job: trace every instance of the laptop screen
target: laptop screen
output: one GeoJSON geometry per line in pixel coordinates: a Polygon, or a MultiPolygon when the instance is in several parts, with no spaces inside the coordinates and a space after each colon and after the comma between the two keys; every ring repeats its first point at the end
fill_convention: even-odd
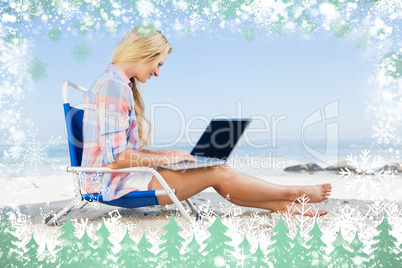
{"type": "Polygon", "coordinates": [[[226,160],[237,143],[241,136],[244,131],[247,127],[251,121],[251,119],[213,119],[201,137],[192,151],[190,155],[199,156],[209,157],[216,158],[226,160]]]}

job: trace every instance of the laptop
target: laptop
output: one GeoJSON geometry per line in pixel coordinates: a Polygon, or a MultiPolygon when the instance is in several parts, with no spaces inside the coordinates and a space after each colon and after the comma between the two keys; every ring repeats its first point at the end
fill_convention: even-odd
{"type": "Polygon", "coordinates": [[[227,164],[229,157],[245,130],[249,125],[251,121],[251,118],[246,118],[244,119],[212,119],[209,125],[204,132],[193,149],[190,154],[196,158],[198,162],[192,162],[187,160],[179,162],[175,164],[167,165],[161,165],[162,168],[174,170],[182,170],[196,168],[207,167],[227,164]]]}

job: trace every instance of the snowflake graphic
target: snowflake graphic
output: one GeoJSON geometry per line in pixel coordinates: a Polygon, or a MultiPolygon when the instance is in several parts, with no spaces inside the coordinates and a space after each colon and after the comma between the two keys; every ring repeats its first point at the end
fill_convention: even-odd
{"type": "Polygon", "coordinates": [[[391,140],[395,139],[396,135],[395,134],[395,128],[390,125],[389,123],[385,123],[381,121],[377,125],[373,127],[373,132],[374,132],[372,136],[375,140],[376,138],[377,143],[380,144],[384,143],[385,144],[389,144],[391,140]]]}
{"type": "MultiPolygon", "coordinates": [[[[99,172],[78,172],[78,180],[79,184],[78,186],[81,193],[90,195],[89,196],[89,202],[90,206],[96,209],[98,209],[100,205],[97,194],[101,193],[105,193],[106,194],[110,192],[110,189],[101,185],[101,178],[103,177],[103,173],[99,172]]],[[[77,207],[81,206],[77,203],[77,207]]]]}
{"type": "Polygon", "coordinates": [[[157,10],[151,1],[147,0],[138,0],[140,1],[136,2],[136,9],[139,13],[140,16],[145,18],[149,17],[157,10]]]}
{"type": "Polygon", "coordinates": [[[112,19],[110,19],[105,22],[105,24],[106,28],[109,34],[115,34],[117,33],[119,28],[121,25],[120,23],[112,19]]]}
{"type": "Polygon", "coordinates": [[[182,0],[178,0],[180,1],[173,1],[173,6],[178,9],[182,11],[187,11],[188,8],[190,3],[186,2],[188,1],[182,0]]]}
{"type": "Polygon", "coordinates": [[[7,218],[11,225],[12,224],[15,228],[15,230],[14,235],[18,237],[25,237],[32,234],[32,222],[31,217],[32,216],[21,213],[20,209],[18,208],[14,211],[9,211],[7,214],[7,218]]]}
{"type": "Polygon", "coordinates": [[[122,217],[118,210],[119,209],[116,209],[108,213],[111,218],[111,222],[116,223],[114,222],[120,221],[118,220],[122,218],[122,217]]]}
{"type": "Polygon", "coordinates": [[[322,217],[317,217],[316,214],[314,218],[306,215],[315,209],[313,205],[312,207],[307,207],[307,203],[308,203],[310,199],[307,195],[303,194],[303,195],[299,197],[293,202],[292,206],[288,207],[288,212],[282,214],[285,222],[289,229],[289,237],[294,237],[298,230],[303,237],[307,237],[308,233],[314,225],[316,217],[319,223],[322,219],[322,217]]]}
{"type": "Polygon", "coordinates": [[[14,85],[9,81],[6,80],[2,82],[2,83],[0,86],[0,108],[2,104],[2,98],[5,97],[11,97],[17,101],[19,101],[25,98],[24,92],[20,86],[14,85]]]}
{"type": "Polygon", "coordinates": [[[380,219],[384,214],[385,213],[387,214],[387,218],[389,219],[401,217],[402,213],[402,209],[401,211],[398,206],[395,202],[386,200],[376,200],[371,204],[367,204],[368,208],[369,208],[365,216],[367,217],[371,215],[377,219],[380,219]]]}
{"type": "Polygon", "coordinates": [[[39,169],[46,164],[50,164],[55,170],[55,165],[61,161],[57,160],[49,159],[48,154],[48,147],[58,145],[57,141],[61,139],[60,135],[56,140],[52,136],[48,143],[49,144],[42,144],[37,141],[36,138],[38,130],[37,129],[33,131],[27,130],[31,138],[31,141],[23,145],[18,144],[14,146],[8,151],[4,152],[5,159],[13,161],[9,164],[10,173],[15,172],[18,174],[23,170],[27,168],[33,168],[29,170],[31,175],[35,178],[40,177],[39,169]]]}
{"type": "Polygon", "coordinates": [[[11,211],[7,217],[8,220],[13,226],[18,228],[25,224],[27,224],[29,220],[30,216],[28,216],[24,214],[21,213],[19,209],[18,209],[14,212],[15,211],[11,211]]]}
{"type": "Polygon", "coordinates": [[[306,15],[301,15],[296,21],[298,25],[299,25],[301,29],[303,34],[309,35],[313,33],[314,27],[317,25],[313,22],[311,22],[310,18],[306,15]]]}
{"type": "Polygon", "coordinates": [[[202,203],[198,208],[198,210],[201,214],[202,215],[206,217],[209,217],[213,215],[217,216],[215,215],[211,207],[211,200],[207,200],[207,202],[202,203]]]}
{"type": "Polygon", "coordinates": [[[92,30],[92,31],[96,29],[95,28],[96,18],[92,16],[88,13],[85,13],[84,18],[83,16],[82,22],[77,25],[77,28],[79,25],[79,29],[82,34],[86,34],[87,31],[92,30]]]}
{"type": "Polygon", "coordinates": [[[82,219],[84,218],[79,218],[81,219],[71,219],[71,222],[74,223],[74,227],[76,228],[76,233],[77,237],[82,237],[86,229],[88,235],[90,236],[97,231],[94,227],[94,224],[88,222],[88,218],[82,219]]]}
{"type": "Polygon", "coordinates": [[[39,208],[41,217],[43,218],[41,219],[45,219],[51,215],[52,215],[53,211],[50,208],[50,203],[48,200],[45,205],[45,207],[41,207],[39,208]]]}
{"type": "Polygon", "coordinates": [[[391,170],[387,171],[380,169],[384,163],[384,162],[381,156],[377,156],[373,158],[371,162],[369,161],[371,157],[370,153],[367,149],[361,151],[359,157],[362,162],[358,162],[357,157],[351,155],[347,156],[346,160],[355,170],[351,170],[347,168],[341,170],[339,174],[346,179],[350,179],[352,180],[347,182],[345,187],[348,192],[357,191],[359,197],[364,198],[381,198],[382,191],[384,190],[385,185],[380,182],[382,182],[389,179],[395,177],[391,170]]]}
{"type": "Polygon", "coordinates": [[[301,1],[301,5],[304,11],[304,9],[309,9],[313,7],[317,2],[316,0],[303,0],[301,1]]]}
{"type": "Polygon", "coordinates": [[[375,20],[374,25],[369,28],[369,32],[370,34],[378,39],[383,40],[392,34],[393,28],[387,25],[381,18],[377,17],[375,20]]]}
{"type": "Polygon", "coordinates": [[[101,11],[100,14],[103,21],[109,34],[116,34],[121,25],[121,23],[117,21],[116,20],[113,15],[109,16],[107,12],[101,11]]]}
{"type": "Polygon", "coordinates": [[[77,15],[75,14],[79,13],[77,7],[76,8],[75,4],[72,4],[67,1],[60,1],[56,4],[58,5],[58,9],[57,13],[63,17],[67,21],[72,19],[77,15]]]}
{"type": "Polygon", "coordinates": [[[381,0],[375,3],[375,7],[378,12],[386,15],[390,15],[391,20],[392,19],[396,19],[398,17],[397,12],[402,10],[402,2],[399,0],[381,0]]]}
{"type": "Polygon", "coordinates": [[[77,43],[73,48],[71,52],[74,61],[83,63],[87,61],[90,55],[90,50],[88,46],[84,43],[77,43]]]}
{"type": "Polygon", "coordinates": [[[20,107],[16,110],[10,109],[7,111],[5,111],[5,110],[0,113],[0,130],[6,129],[11,130],[12,130],[13,127],[18,124],[21,119],[22,109],[22,107],[20,107]]]}
{"type": "Polygon", "coordinates": [[[18,85],[22,84],[25,78],[27,69],[28,47],[28,43],[25,36],[17,35],[10,35],[5,38],[5,44],[3,47],[2,52],[0,57],[0,61],[2,64],[1,70],[16,77],[16,84],[18,85]]]}
{"type": "Polygon", "coordinates": [[[288,18],[287,8],[293,5],[295,3],[284,3],[281,1],[272,1],[258,0],[253,2],[250,6],[250,14],[253,14],[255,17],[255,22],[258,24],[262,24],[267,25],[273,22],[278,21],[279,17],[288,18]]]}
{"type": "Polygon", "coordinates": [[[201,27],[204,23],[204,21],[200,15],[198,13],[194,12],[189,16],[189,22],[193,30],[194,29],[198,27],[201,27]]]}
{"type": "Polygon", "coordinates": [[[172,27],[173,29],[174,30],[178,32],[183,31],[184,26],[180,23],[178,19],[176,19],[175,22],[172,27]]]}
{"type": "Polygon", "coordinates": [[[356,48],[361,48],[364,52],[369,49],[373,47],[372,42],[372,38],[367,36],[365,33],[362,37],[358,38],[357,37],[358,45],[357,43],[356,48]]]}
{"type": "Polygon", "coordinates": [[[160,256],[161,257],[159,257],[162,261],[163,259],[165,264],[166,262],[165,258],[166,260],[168,256],[168,254],[165,250],[160,256]]]}
{"type": "Polygon", "coordinates": [[[340,228],[342,229],[342,233],[346,239],[349,236],[350,240],[354,237],[356,230],[360,235],[366,230],[364,229],[365,225],[364,216],[361,214],[358,206],[351,206],[346,203],[347,201],[343,204],[340,203],[340,201],[337,201],[338,205],[338,208],[331,211],[326,215],[325,219],[325,223],[324,225],[326,229],[325,232],[327,235],[332,234],[333,237],[336,237],[337,233],[340,228]]]}
{"type": "Polygon", "coordinates": [[[219,214],[221,219],[225,221],[227,220],[230,225],[227,226],[234,229],[234,230],[238,230],[240,226],[241,218],[238,216],[242,215],[242,211],[240,207],[235,206],[231,203],[225,202],[225,204],[224,205],[221,201],[219,204],[221,212],[219,214]]]}
{"type": "Polygon", "coordinates": [[[90,5],[95,8],[99,8],[101,4],[101,0],[83,0],[90,5]]]}
{"type": "Polygon", "coordinates": [[[28,72],[31,78],[36,82],[37,82],[41,79],[47,77],[46,70],[47,65],[36,58],[31,62],[29,63],[28,68],[28,72]]]}
{"type": "Polygon", "coordinates": [[[237,231],[240,233],[240,237],[246,233],[248,238],[252,241],[259,241],[260,245],[263,243],[268,243],[267,240],[260,238],[272,236],[272,229],[278,221],[274,213],[269,214],[263,213],[259,216],[258,212],[254,212],[248,217],[241,217],[245,214],[240,215],[241,219],[240,223],[240,227],[237,231]]]}
{"type": "Polygon", "coordinates": [[[92,172],[88,173],[84,172],[78,172],[78,177],[80,190],[85,192],[86,193],[101,193],[100,179],[102,178],[102,173],[98,172],[94,173],[92,172]]]}
{"type": "MultiPolygon", "coordinates": [[[[110,217],[105,219],[105,224],[109,231],[111,231],[111,236],[112,240],[117,237],[123,237],[126,230],[126,229],[120,221],[122,217],[117,209],[113,210],[114,211],[108,212],[108,213],[110,217]]],[[[101,223],[98,223],[97,226],[94,226],[94,223],[89,223],[88,217],[84,219],[82,218],[79,219],[71,219],[71,222],[73,222],[76,229],[76,233],[77,237],[82,237],[82,234],[83,236],[85,230],[87,231],[88,235],[92,236],[101,226],[101,223]]]]}
{"type": "Polygon", "coordinates": [[[83,14],[85,15],[82,18],[81,22],[78,23],[74,25],[73,30],[79,30],[81,34],[85,35],[90,31],[92,32],[98,30],[100,26],[100,18],[96,18],[88,13],[83,14]]]}
{"type": "Polygon", "coordinates": [[[388,53],[388,52],[393,50],[393,41],[388,39],[384,39],[377,43],[379,45],[376,45],[376,55],[377,55],[383,58],[384,54],[388,53]]]}
{"type": "Polygon", "coordinates": [[[33,1],[17,1],[13,4],[15,5],[9,5],[14,7],[13,13],[17,15],[16,20],[18,22],[22,22],[22,20],[28,21],[34,17],[36,11],[35,4],[33,1]]]}

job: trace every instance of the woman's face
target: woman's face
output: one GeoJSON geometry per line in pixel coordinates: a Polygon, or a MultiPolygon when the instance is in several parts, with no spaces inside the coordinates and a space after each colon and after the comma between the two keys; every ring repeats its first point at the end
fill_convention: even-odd
{"type": "Polygon", "coordinates": [[[140,82],[144,83],[153,76],[157,77],[158,75],[159,77],[159,68],[163,65],[167,58],[167,56],[163,58],[158,62],[157,63],[156,59],[144,62],[140,62],[136,64],[136,74],[134,75],[140,82]]]}

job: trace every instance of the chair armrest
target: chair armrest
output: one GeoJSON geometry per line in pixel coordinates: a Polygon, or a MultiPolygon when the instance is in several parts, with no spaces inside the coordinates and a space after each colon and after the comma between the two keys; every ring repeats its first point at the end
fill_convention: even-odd
{"type": "Polygon", "coordinates": [[[86,167],[72,166],[68,166],[67,168],[67,172],[99,172],[106,173],[125,172],[146,172],[153,173],[157,171],[153,168],[143,167],[134,167],[117,169],[113,169],[106,167],[86,167]]]}

